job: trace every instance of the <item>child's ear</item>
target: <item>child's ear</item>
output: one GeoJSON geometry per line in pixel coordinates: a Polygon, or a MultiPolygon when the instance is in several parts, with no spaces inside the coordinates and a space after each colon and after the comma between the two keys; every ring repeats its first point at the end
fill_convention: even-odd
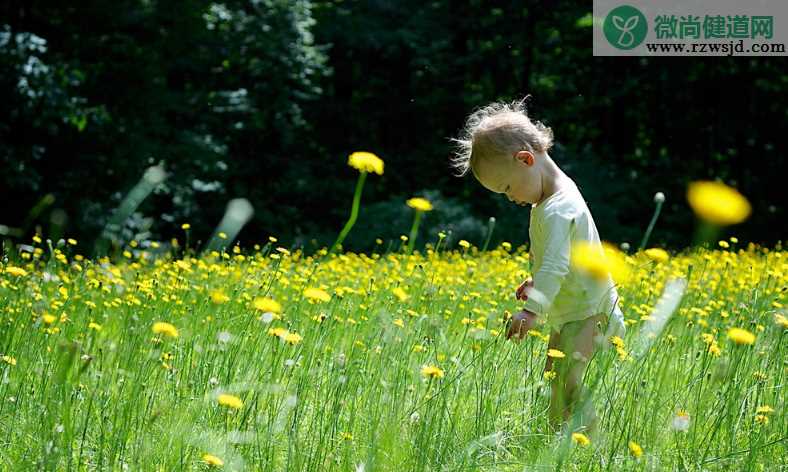
{"type": "Polygon", "coordinates": [[[519,151],[516,155],[517,159],[522,161],[528,165],[528,166],[532,166],[533,165],[535,161],[534,156],[530,151],[522,150],[523,151],[519,151]]]}

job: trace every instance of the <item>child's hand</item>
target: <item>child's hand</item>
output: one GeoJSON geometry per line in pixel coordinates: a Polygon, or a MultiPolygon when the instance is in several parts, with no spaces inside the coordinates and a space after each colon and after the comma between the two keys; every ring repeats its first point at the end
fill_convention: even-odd
{"type": "Polygon", "coordinates": [[[516,299],[525,301],[529,298],[526,293],[526,289],[534,286],[533,279],[528,279],[522,283],[516,290],[516,299]]]}
{"type": "Polygon", "coordinates": [[[523,310],[516,314],[509,320],[510,324],[506,335],[507,339],[511,339],[514,335],[514,340],[519,343],[530,329],[533,329],[536,323],[536,314],[527,310],[523,310]]]}

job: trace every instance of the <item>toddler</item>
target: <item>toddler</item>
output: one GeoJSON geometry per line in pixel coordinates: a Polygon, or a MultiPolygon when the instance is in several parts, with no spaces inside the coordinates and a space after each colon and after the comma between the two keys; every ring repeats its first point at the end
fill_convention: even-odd
{"type": "Polygon", "coordinates": [[[582,426],[592,430],[597,420],[588,393],[582,388],[582,379],[587,365],[596,350],[611,336],[624,334],[623,316],[617,305],[617,294],[611,277],[599,281],[577,271],[570,263],[572,245],[581,240],[602,248],[598,232],[588,208],[574,181],[561,170],[547,153],[553,142],[552,130],[539,122],[530,120],[524,108],[525,99],[511,103],[493,103],[472,113],[467,119],[463,135],[454,141],[458,144],[458,150],[451,163],[462,177],[469,169],[484,187],[493,192],[505,194],[510,201],[521,206],[531,205],[529,232],[532,279],[525,280],[516,290],[516,299],[525,300],[524,308],[509,320],[507,338],[518,342],[539,322],[551,328],[544,377],[551,380],[551,394],[549,410],[550,425],[555,429],[576,413],[582,426]]]}

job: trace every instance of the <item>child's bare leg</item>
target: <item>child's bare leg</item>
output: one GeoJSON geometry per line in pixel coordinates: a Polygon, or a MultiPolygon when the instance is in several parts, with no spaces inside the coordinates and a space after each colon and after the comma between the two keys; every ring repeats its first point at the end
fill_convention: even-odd
{"type": "Polygon", "coordinates": [[[560,408],[561,420],[566,421],[570,420],[572,414],[577,414],[580,425],[585,426],[589,431],[595,427],[596,417],[589,390],[584,389],[582,382],[586,369],[595,349],[594,336],[599,332],[597,323],[602,317],[594,316],[584,320],[568,323],[562,327],[559,340],[559,348],[567,357],[555,361],[561,366],[557,370],[555,391],[556,411],[560,408]]]}

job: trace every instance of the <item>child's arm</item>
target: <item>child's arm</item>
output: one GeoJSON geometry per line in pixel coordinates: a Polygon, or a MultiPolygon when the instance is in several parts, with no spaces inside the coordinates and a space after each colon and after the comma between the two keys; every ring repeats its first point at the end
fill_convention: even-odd
{"type": "Polygon", "coordinates": [[[560,289],[562,282],[569,271],[571,238],[575,220],[557,213],[546,215],[544,222],[546,229],[547,240],[545,241],[541,267],[533,276],[533,287],[526,288],[527,299],[523,309],[529,311],[541,317],[545,316],[560,289]]]}

